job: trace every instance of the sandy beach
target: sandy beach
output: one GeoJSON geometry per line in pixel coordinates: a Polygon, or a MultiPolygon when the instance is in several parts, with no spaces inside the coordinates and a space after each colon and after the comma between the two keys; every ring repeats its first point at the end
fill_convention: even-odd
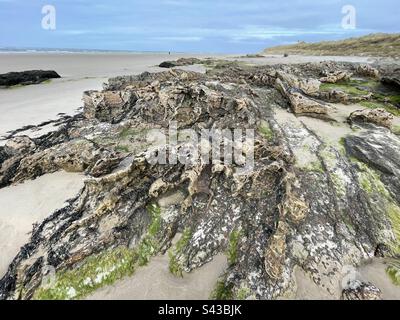
{"type": "MultiPolygon", "coordinates": [[[[97,90],[102,88],[102,84],[112,77],[124,75],[138,74],[145,71],[160,71],[158,64],[166,60],[174,60],[182,57],[193,56],[186,54],[160,54],[94,53],[0,53],[0,74],[15,71],[35,70],[39,69],[48,70],[54,70],[61,75],[62,79],[55,79],[42,84],[4,89],[0,89],[0,137],[11,131],[27,125],[37,125],[45,121],[57,119],[60,113],[71,115],[75,114],[82,105],[82,95],[85,90],[97,90]]],[[[208,57],[210,55],[194,55],[200,58],[208,57]]]]}
{"type": "Polygon", "coordinates": [[[27,181],[22,184],[11,186],[6,188],[0,189],[0,254],[0,278],[4,275],[9,265],[18,252],[21,247],[28,242],[32,229],[32,225],[40,222],[56,210],[63,207],[65,201],[75,196],[83,186],[84,175],[74,173],[56,172],[58,173],[44,175],[33,181],[27,181]]]}
{"type": "Polygon", "coordinates": [[[168,268],[169,261],[168,254],[152,258],[147,266],[139,268],[132,277],[120,281],[111,286],[106,287],[99,290],[87,299],[94,300],[172,300],[205,300],[209,299],[217,281],[227,267],[227,258],[223,255],[215,256],[212,261],[189,274],[184,274],[182,278],[172,275],[168,268]]]}

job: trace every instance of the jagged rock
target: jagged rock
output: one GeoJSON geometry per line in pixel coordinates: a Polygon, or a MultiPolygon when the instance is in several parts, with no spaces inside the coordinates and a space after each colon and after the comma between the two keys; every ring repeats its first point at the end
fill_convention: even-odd
{"type": "Polygon", "coordinates": [[[307,97],[299,92],[293,89],[288,93],[288,95],[292,109],[295,114],[319,114],[323,115],[328,113],[328,107],[312,99],[307,97]]]}
{"type": "Polygon", "coordinates": [[[382,300],[382,295],[381,290],[370,283],[365,283],[358,280],[353,280],[348,286],[348,288],[344,289],[342,293],[342,299],[345,300],[382,300]]]}
{"type": "Polygon", "coordinates": [[[387,84],[395,86],[398,88],[400,88],[400,69],[394,69],[396,70],[391,70],[390,72],[386,74],[381,78],[381,82],[385,84],[387,84]]]}
{"type": "Polygon", "coordinates": [[[116,77],[109,79],[108,83],[104,85],[104,91],[120,91],[126,89],[127,87],[139,89],[142,88],[152,88],[151,84],[172,81],[193,81],[203,79],[204,75],[196,72],[186,71],[178,69],[172,69],[167,71],[156,74],[147,72],[138,75],[130,76],[122,76],[116,77]]]}
{"type": "Polygon", "coordinates": [[[364,64],[362,65],[357,66],[356,71],[357,74],[363,76],[374,78],[379,78],[380,73],[378,72],[380,71],[367,64],[364,64]]]}
{"type": "Polygon", "coordinates": [[[351,104],[358,103],[364,101],[370,101],[373,96],[372,92],[365,95],[357,96],[351,95],[341,90],[335,89],[331,89],[333,90],[319,92],[317,96],[321,100],[330,102],[335,103],[351,104]]]}
{"type": "Polygon", "coordinates": [[[282,276],[283,271],[284,273],[284,264],[285,256],[287,249],[287,241],[286,237],[288,232],[287,231],[287,227],[283,221],[279,223],[276,232],[270,239],[264,255],[264,263],[266,272],[272,279],[279,280],[282,276]]]}
{"type": "Polygon", "coordinates": [[[89,91],[85,92],[83,97],[84,105],[84,116],[88,119],[97,119],[103,122],[117,123],[121,121],[132,108],[137,99],[137,97],[130,91],[106,91],[105,92],[89,91]]]}
{"type": "Polygon", "coordinates": [[[304,93],[309,95],[314,94],[319,91],[320,86],[321,82],[315,79],[300,79],[294,76],[284,72],[278,71],[276,74],[277,78],[279,79],[289,87],[292,88],[299,89],[304,92],[304,93]]]}
{"type": "Polygon", "coordinates": [[[352,75],[353,74],[343,71],[333,71],[329,72],[326,72],[325,76],[319,80],[322,82],[325,83],[336,83],[340,81],[345,81],[350,79],[352,75]]]}
{"type": "Polygon", "coordinates": [[[61,78],[59,74],[54,71],[32,70],[33,71],[13,72],[4,74],[0,74],[0,86],[7,86],[22,85],[37,84],[45,81],[51,79],[57,78],[61,78]]]}
{"type": "Polygon", "coordinates": [[[13,156],[25,153],[32,151],[36,148],[35,142],[33,140],[26,136],[18,136],[8,140],[4,147],[4,151],[10,156],[13,156]]]}
{"type": "Polygon", "coordinates": [[[4,147],[1,146],[0,149],[0,167],[3,163],[3,162],[7,160],[10,156],[6,151],[5,153],[4,147]]]}
{"type": "Polygon", "coordinates": [[[83,172],[87,170],[90,172],[95,164],[101,159],[107,159],[109,151],[104,149],[98,149],[94,143],[86,140],[79,139],[60,144],[45,150],[40,150],[35,153],[23,156],[17,155],[4,161],[0,170],[0,187],[12,183],[21,182],[27,179],[32,179],[46,173],[51,173],[59,170],[63,170],[69,172],[83,172]]]}
{"type": "Polygon", "coordinates": [[[380,258],[390,257],[390,249],[387,245],[383,244],[378,244],[375,251],[374,256],[380,258]]]}
{"type": "Polygon", "coordinates": [[[198,64],[202,62],[200,59],[194,58],[181,58],[175,61],[165,61],[160,64],[159,67],[164,68],[171,68],[179,66],[191,65],[198,64]]]}
{"type": "Polygon", "coordinates": [[[351,113],[348,119],[350,124],[355,123],[372,123],[381,126],[386,127],[390,129],[392,126],[392,122],[394,118],[392,114],[383,109],[378,108],[371,110],[369,109],[357,110],[351,113]]]}
{"type": "Polygon", "coordinates": [[[333,90],[321,92],[319,94],[319,98],[323,100],[335,103],[339,103],[348,104],[351,100],[352,99],[350,95],[341,90],[337,90],[335,89],[333,90]]]}
{"type": "Polygon", "coordinates": [[[109,174],[120,164],[123,159],[122,155],[110,154],[105,157],[103,157],[96,162],[91,170],[89,174],[95,178],[109,174]]]}
{"type": "Polygon", "coordinates": [[[302,81],[297,79],[295,76],[287,74],[288,73],[278,71],[276,74],[275,87],[280,93],[289,99],[292,110],[296,114],[327,114],[328,110],[327,107],[313,99],[308,97],[304,94],[302,92],[311,94],[315,93],[319,90],[320,82],[313,80],[308,80],[302,81]]]}

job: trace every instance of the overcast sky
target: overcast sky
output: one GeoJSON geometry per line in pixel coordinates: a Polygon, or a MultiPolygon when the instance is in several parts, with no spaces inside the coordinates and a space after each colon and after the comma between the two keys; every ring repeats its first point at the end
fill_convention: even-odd
{"type": "Polygon", "coordinates": [[[399,32],[400,5],[398,0],[233,0],[61,0],[0,0],[0,47],[30,47],[153,51],[218,52],[256,52],[273,45],[292,43],[299,40],[314,41],[338,39],[378,32],[399,32]],[[48,4],[56,7],[56,30],[43,30],[42,25],[42,7],[48,4]],[[343,16],[342,7],[349,4],[356,8],[356,29],[343,29],[341,25],[343,16]]]}

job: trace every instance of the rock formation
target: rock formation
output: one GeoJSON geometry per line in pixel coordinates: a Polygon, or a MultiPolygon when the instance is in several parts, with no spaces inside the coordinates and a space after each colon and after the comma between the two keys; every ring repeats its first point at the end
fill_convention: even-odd
{"type": "MultiPolygon", "coordinates": [[[[165,72],[112,78],[102,91],[85,92],[83,113],[70,119],[57,131],[37,139],[15,138],[0,150],[0,179],[2,187],[59,170],[86,172],[87,179],[81,192],[65,206],[34,228],[30,242],[23,247],[9,267],[7,274],[0,281],[0,299],[78,299],[106,284],[133,273],[136,268],[145,264],[155,255],[169,252],[171,272],[178,276],[200,267],[222,252],[228,255],[229,266],[222,278],[215,297],[270,299],[293,296],[296,282],[294,267],[301,268],[314,283],[334,298],[375,298],[380,295],[375,288],[363,285],[343,289],[343,293],[336,294],[345,266],[357,266],[384,247],[383,255],[398,259],[400,250],[400,184],[400,139],[381,126],[361,126],[360,131],[352,131],[345,119],[337,119],[336,106],[330,104],[331,98],[321,94],[319,78],[325,70],[330,70],[325,81],[348,78],[359,66],[339,63],[245,67],[228,63],[205,74],[172,69],[165,72]],[[197,146],[187,141],[167,142],[148,132],[156,129],[167,134],[175,121],[178,131],[190,129],[200,138],[203,129],[224,129],[227,134],[238,128],[254,130],[254,145],[244,140],[240,147],[234,144],[232,150],[240,150],[242,156],[227,164],[226,154],[210,162],[204,161],[193,150],[197,146]],[[321,128],[344,131],[335,143],[326,140],[321,128]],[[163,155],[178,156],[186,161],[161,163],[153,160],[163,155]],[[254,152],[253,170],[246,170],[243,159],[254,152]],[[49,284],[45,281],[50,267],[56,270],[56,280],[49,284]],[[315,119],[311,122],[303,119],[323,113],[327,120],[315,119]],[[176,244],[171,241],[176,237],[181,237],[176,244]]],[[[367,112],[353,115],[386,127],[389,116],[376,109],[374,115],[367,112]]],[[[200,139],[200,145],[209,145],[208,139],[200,139]]],[[[355,94],[348,93],[350,101],[355,94]]]]}
{"type": "Polygon", "coordinates": [[[357,110],[351,113],[348,120],[350,124],[359,122],[370,123],[377,124],[375,125],[386,127],[390,129],[392,126],[393,115],[383,109],[377,108],[379,109],[368,110],[370,109],[358,110],[357,110]]]}
{"type": "Polygon", "coordinates": [[[399,87],[400,89],[400,71],[399,67],[388,74],[382,77],[381,81],[386,84],[388,84],[399,87]]]}
{"type": "Polygon", "coordinates": [[[17,85],[24,85],[37,84],[45,81],[50,79],[61,78],[59,74],[54,71],[32,70],[33,71],[12,72],[4,74],[0,74],[0,87],[2,86],[7,87],[17,85]]]}
{"type": "Polygon", "coordinates": [[[192,65],[201,63],[201,60],[196,58],[181,58],[175,61],[165,61],[160,64],[159,67],[164,68],[170,68],[188,65],[192,65]]]}
{"type": "Polygon", "coordinates": [[[336,83],[340,81],[345,81],[350,79],[352,75],[347,72],[343,71],[332,71],[328,72],[323,72],[325,73],[323,78],[320,79],[321,82],[330,83],[336,83]]]}

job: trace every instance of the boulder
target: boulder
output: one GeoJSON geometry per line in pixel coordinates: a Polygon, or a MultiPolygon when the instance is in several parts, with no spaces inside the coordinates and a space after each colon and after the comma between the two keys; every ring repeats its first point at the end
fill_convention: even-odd
{"type": "Polygon", "coordinates": [[[172,61],[166,61],[162,62],[159,66],[161,68],[172,68],[176,66],[176,62],[172,61]]]}
{"type": "Polygon", "coordinates": [[[351,113],[348,119],[349,124],[358,123],[372,123],[381,126],[386,127],[390,129],[392,126],[392,121],[394,118],[392,114],[383,109],[380,108],[372,110],[368,109],[361,110],[357,110],[351,113]]]}
{"type": "Polygon", "coordinates": [[[327,114],[328,110],[326,106],[313,99],[306,96],[305,94],[312,94],[318,92],[320,84],[319,80],[300,80],[294,76],[286,73],[278,71],[276,74],[275,88],[290,101],[291,107],[295,114],[308,114],[312,113],[317,114],[327,114]]]}
{"type": "Polygon", "coordinates": [[[0,86],[4,86],[7,87],[17,85],[22,85],[37,84],[47,80],[57,78],[62,78],[58,73],[54,71],[32,70],[33,71],[13,72],[4,74],[0,74],[0,86]]]}

